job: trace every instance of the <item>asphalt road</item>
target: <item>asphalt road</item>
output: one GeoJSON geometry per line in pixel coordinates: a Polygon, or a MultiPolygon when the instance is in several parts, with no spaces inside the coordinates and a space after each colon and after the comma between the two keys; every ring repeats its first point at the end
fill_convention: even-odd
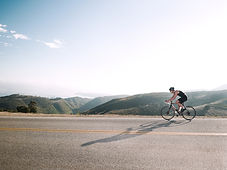
{"type": "Polygon", "coordinates": [[[0,170],[6,170],[10,169],[27,170],[54,169],[103,170],[115,169],[124,170],[142,169],[153,170],[227,170],[227,119],[217,119],[211,118],[207,119],[196,119],[190,122],[184,120],[180,118],[169,121],[170,122],[158,118],[124,117],[71,117],[67,118],[15,117],[0,116],[0,170]]]}

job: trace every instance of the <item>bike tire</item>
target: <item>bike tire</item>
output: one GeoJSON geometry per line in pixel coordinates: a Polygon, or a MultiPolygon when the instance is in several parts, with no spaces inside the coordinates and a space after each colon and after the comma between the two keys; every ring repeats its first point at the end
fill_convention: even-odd
{"type": "Polygon", "coordinates": [[[187,120],[191,120],[195,118],[196,114],[196,110],[191,106],[186,106],[186,108],[182,113],[183,118],[187,120]]]}
{"type": "Polygon", "coordinates": [[[175,116],[175,112],[173,108],[168,106],[164,106],[161,110],[161,116],[166,120],[170,120],[175,116]]]}

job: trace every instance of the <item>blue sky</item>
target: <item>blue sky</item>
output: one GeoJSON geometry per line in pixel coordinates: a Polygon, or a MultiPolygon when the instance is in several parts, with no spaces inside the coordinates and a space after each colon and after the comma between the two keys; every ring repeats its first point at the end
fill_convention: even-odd
{"type": "Polygon", "coordinates": [[[16,93],[53,97],[57,96],[66,97],[79,95],[84,96],[93,96],[123,94],[132,94],[162,91],[168,91],[169,86],[174,86],[178,89],[185,90],[191,90],[202,89],[209,90],[227,83],[225,77],[226,70],[227,42],[227,1],[198,0],[194,1],[166,0],[155,1],[123,0],[96,0],[84,1],[68,0],[64,1],[56,0],[42,0],[36,1],[22,0],[2,1],[0,3],[0,95],[16,93]]]}

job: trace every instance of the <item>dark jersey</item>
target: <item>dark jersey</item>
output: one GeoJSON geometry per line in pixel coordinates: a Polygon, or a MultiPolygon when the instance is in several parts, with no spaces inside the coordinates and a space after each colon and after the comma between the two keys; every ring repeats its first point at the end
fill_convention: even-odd
{"type": "Polygon", "coordinates": [[[185,98],[186,97],[187,99],[187,96],[181,91],[179,91],[178,96],[182,97],[180,98],[185,98]]]}

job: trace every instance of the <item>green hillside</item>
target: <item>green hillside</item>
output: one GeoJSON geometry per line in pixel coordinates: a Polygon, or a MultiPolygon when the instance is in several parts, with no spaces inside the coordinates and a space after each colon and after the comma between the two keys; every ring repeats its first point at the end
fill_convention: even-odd
{"type": "MultiPolygon", "coordinates": [[[[4,97],[0,97],[0,111],[6,111],[17,112],[17,106],[26,106],[32,101],[37,103],[37,113],[56,114],[56,113],[63,114],[75,114],[79,113],[86,114],[112,114],[135,115],[160,115],[160,109],[166,105],[163,100],[169,99],[172,95],[169,93],[149,93],[147,94],[140,94],[132,96],[124,97],[126,96],[110,96],[100,97],[92,99],[76,97],[63,99],[64,98],[58,98],[52,99],[41,97],[20,95],[16,94],[4,97]]],[[[198,114],[202,116],[205,115],[223,116],[227,116],[227,89],[222,91],[209,91],[191,92],[187,92],[188,100],[185,104],[194,106],[198,114]]]]}
{"type": "MultiPolygon", "coordinates": [[[[73,98],[68,98],[64,99],[70,106],[71,109],[72,107],[72,113],[78,113],[80,108],[89,102],[93,100],[91,99],[85,98],[75,97],[71,97],[73,98]]],[[[97,106],[96,104],[94,107],[97,106]]]]}
{"type": "Polygon", "coordinates": [[[42,97],[28,96],[27,96],[16,94],[12,95],[3,97],[0,97],[0,111],[7,111],[16,112],[17,110],[17,106],[27,106],[30,101],[33,101],[37,103],[37,112],[40,113],[54,114],[58,113],[63,114],[68,114],[75,113],[74,111],[79,109],[79,107],[83,105],[89,101],[89,99],[79,98],[79,97],[64,99],[60,98],[52,99],[42,97]]]}
{"type": "Polygon", "coordinates": [[[93,98],[95,99],[91,100],[79,108],[80,113],[81,112],[84,112],[97,106],[105,103],[113,99],[126,97],[126,95],[119,95],[115,96],[108,96],[93,98]]]}
{"type": "Polygon", "coordinates": [[[64,98],[58,98],[52,99],[41,97],[32,96],[28,96],[16,94],[12,95],[3,97],[0,97],[0,111],[4,111],[17,112],[17,106],[27,106],[30,101],[33,101],[37,103],[37,112],[39,113],[54,114],[76,114],[83,111],[86,111],[92,108],[111,100],[117,98],[124,97],[126,96],[110,96],[100,97],[92,99],[77,97],[68,98],[62,99],[64,98]]]}
{"type": "Polygon", "coordinates": [[[105,114],[109,113],[110,114],[123,114],[142,115],[147,115],[145,114],[151,115],[155,115],[159,113],[155,113],[156,108],[158,108],[164,105],[163,101],[170,96],[168,93],[151,93],[149,94],[141,94],[118,99],[114,99],[106,103],[96,107],[84,113],[87,114],[105,114]]]}
{"type": "MultiPolygon", "coordinates": [[[[129,115],[127,114],[134,115],[160,115],[160,109],[167,104],[163,103],[165,99],[169,99],[172,95],[169,93],[150,93],[148,94],[142,94],[123,98],[119,99],[115,99],[103,104],[96,107],[84,113],[85,114],[120,114],[129,115]]],[[[197,111],[198,115],[213,115],[220,116],[227,115],[227,91],[203,91],[199,92],[187,92],[188,98],[188,102],[184,103],[187,105],[191,105],[195,107],[197,111]]]]}

